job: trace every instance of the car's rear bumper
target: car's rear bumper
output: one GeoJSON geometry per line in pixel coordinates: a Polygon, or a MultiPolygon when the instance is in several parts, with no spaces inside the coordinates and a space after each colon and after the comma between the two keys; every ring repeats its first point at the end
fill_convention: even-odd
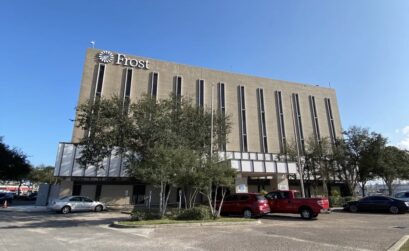
{"type": "Polygon", "coordinates": [[[322,208],[321,210],[320,208],[320,213],[331,213],[331,209],[329,208],[322,208]]]}

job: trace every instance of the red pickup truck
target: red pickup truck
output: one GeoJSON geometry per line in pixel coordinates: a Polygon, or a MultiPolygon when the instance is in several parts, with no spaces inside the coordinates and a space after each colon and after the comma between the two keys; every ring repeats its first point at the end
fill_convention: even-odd
{"type": "Polygon", "coordinates": [[[301,195],[298,191],[292,190],[283,191],[285,190],[280,190],[278,191],[274,191],[269,193],[265,196],[267,199],[270,207],[271,213],[288,213],[299,214],[304,219],[311,219],[317,217],[320,212],[329,212],[329,202],[327,198],[301,198],[301,195]]]}

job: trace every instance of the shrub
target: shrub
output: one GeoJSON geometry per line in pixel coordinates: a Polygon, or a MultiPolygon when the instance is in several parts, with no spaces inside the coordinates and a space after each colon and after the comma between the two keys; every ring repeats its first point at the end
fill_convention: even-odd
{"type": "Polygon", "coordinates": [[[131,220],[137,221],[150,220],[159,219],[160,217],[160,215],[158,213],[154,212],[138,210],[133,210],[131,214],[131,220]]]}
{"type": "Polygon", "coordinates": [[[182,211],[176,216],[176,220],[204,220],[211,219],[211,213],[209,207],[203,206],[197,206],[197,207],[186,209],[182,211]]]}
{"type": "Polygon", "coordinates": [[[348,202],[354,200],[358,199],[357,198],[352,196],[343,197],[339,196],[330,196],[329,199],[330,207],[341,207],[348,202]]]}

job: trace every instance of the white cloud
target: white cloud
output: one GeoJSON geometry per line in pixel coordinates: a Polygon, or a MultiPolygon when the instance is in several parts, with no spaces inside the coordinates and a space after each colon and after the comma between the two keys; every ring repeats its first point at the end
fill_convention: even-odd
{"type": "Polygon", "coordinates": [[[405,136],[409,136],[409,126],[407,126],[403,128],[402,131],[405,136]]]}
{"type": "Polygon", "coordinates": [[[401,131],[403,135],[403,139],[398,143],[398,146],[399,148],[409,150],[409,126],[406,126],[399,131],[401,131]]]}

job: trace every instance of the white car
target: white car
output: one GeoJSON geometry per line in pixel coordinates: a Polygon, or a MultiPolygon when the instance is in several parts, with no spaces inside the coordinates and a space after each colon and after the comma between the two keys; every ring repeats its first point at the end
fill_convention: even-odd
{"type": "Polygon", "coordinates": [[[104,203],[98,201],[94,201],[86,197],[80,196],[66,196],[52,202],[48,207],[49,209],[66,214],[75,211],[91,211],[100,212],[106,209],[106,207],[104,203]]]}
{"type": "Polygon", "coordinates": [[[401,200],[408,202],[409,202],[409,191],[406,191],[402,192],[396,193],[394,197],[401,200]]]}

